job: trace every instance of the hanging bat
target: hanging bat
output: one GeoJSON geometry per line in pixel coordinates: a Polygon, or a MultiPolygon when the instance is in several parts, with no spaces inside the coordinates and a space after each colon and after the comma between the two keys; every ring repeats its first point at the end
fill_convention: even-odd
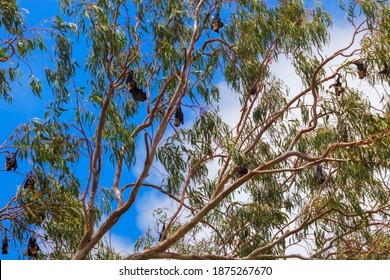
{"type": "Polygon", "coordinates": [[[9,247],[8,243],[8,239],[5,233],[4,234],[2,241],[2,254],[8,254],[9,247]]]}
{"type": "Polygon", "coordinates": [[[164,223],[161,231],[159,237],[159,242],[163,241],[163,235],[165,228],[165,223],[164,223]]]}
{"type": "Polygon", "coordinates": [[[184,124],[184,116],[180,105],[179,105],[175,113],[174,121],[174,125],[179,128],[180,124],[184,124]]]}
{"type": "Polygon", "coordinates": [[[212,30],[218,33],[219,33],[219,29],[223,27],[224,25],[221,19],[220,18],[219,11],[217,11],[212,21],[212,30]]]}
{"type": "Polygon", "coordinates": [[[24,185],[24,189],[33,190],[35,189],[35,181],[31,172],[27,175],[24,185]]]}
{"type": "Polygon", "coordinates": [[[342,85],[342,84],[340,80],[341,75],[338,75],[338,76],[335,83],[333,85],[335,88],[335,92],[336,96],[340,96],[345,90],[344,86],[343,88],[342,85]]]}
{"type": "Polygon", "coordinates": [[[36,240],[35,236],[31,236],[28,243],[28,247],[27,254],[29,258],[33,259],[37,259],[37,254],[40,249],[36,241],[36,240]]]}
{"type": "Polygon", "coordinates": [[[359,79],[361,79],[365,78],[367,70],[366,66],[360,61],[362,60],[359,60],[352,63],[357,66],[357,70],[359,79]]]}
{"type": "Polygon", "coordinates": [[[133,70],[130,70],[128,75],[126,79],[127,88],[130,93],[132,93],[134,100],[143,102],[142,101],[146,100],[147,97],[145,92],[142,89],[138,88],[137,84],[133,78],[134,72],[133,70]]]}
{"type": "Polygon", "coordinates": [[[238,171],[238,176],[241,177],[247,174],[248,172],[248,168],[244,165],[239,167],[237,173],[238,171]]]}
{"type": "Polygon", "coordinates": [[[315,180],[320,184],[324,183],[325,181],[325,179],[322,168],[322,167],[321,163],[320,165],[317,165],[315,175],[315,180]]]}
{"type": "Polygon", "coordinates": [[[146,94],[142,89],[137,88],[135,89],[134,89],[132,93],[134,100],[139,101],[145,101],[147,97],[146,94]]]}
{"type": "Polygon", "coordinates": [[[126,79],[126,82],[128,90],[131,92],[138,87],[137,86],[137,85],[133,78],[134,71],[132,70],[130,70],[126,79]]]}
{"type": "Polygon", "coordinates": [[[384,65],[384,69],[377,73],[379,74],[383,74],[387,76],[388,77],[390,77],[390,69],[387,64],[385,61],[384,65]]]}
{"type": "Polygon", "coordinates": [[[17,154],[17,152],[16,152],[11,156],[10,152],[5,155],[6,159],[5,167],[7,171],[12,171],[10,170],[16,171],[16,170],[18,167],[16,158],[17,154]]]}
{"type": "Polygon", "coordinates": [[[256,84],[249,90],[251,91],[249,91],[251,95],[255,95],[257,93],[258,89],[257,84],[256,84]]]}

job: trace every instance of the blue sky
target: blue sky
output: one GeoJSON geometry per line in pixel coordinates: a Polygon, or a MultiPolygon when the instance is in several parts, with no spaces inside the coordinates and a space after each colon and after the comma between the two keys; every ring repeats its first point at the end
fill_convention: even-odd
{"type": "MultiPolygon", "coordinates": [[[[0,118],[1,122],[0,139],[0,144],[8,137],[17,126],[27,122],[34,118],[44,118],[44,111],[47,101],[51,95],[51,90],[45,87],[42,95],[42,99],[35,97],[27,86],[23,86],[24,82],[28,80],[28,74],[24,73],[22,80],[22,86],[14,85],[13,98],[13,103],[9,104],[1,100],[0,103],[0,118]]],[[[169,204],[159,193],[143,189],[139,194],[141,199],[129,212],[124,215],[115,227],[112,233],[114,238],[113,245],[120,244],[118,246],[130,253],[132,249],[132,245],[147,226],[147,221],[141,220],[151,214],[145,207],[164,199],[164,204],[169,204]]],[[[20,7],[26,9],[25,14],[25,20],[27,25],[31,27],[40,25],[44,19],[51,18],[60,13],[58,5],[59,1],[47,0],[19,0],[20,7]]],[[[6,204],[16,193],[17,188],[21,185],[24,179],[24,175],[28,173],[31,167],[28,162],[23,161],[19,163],[18,172],[6,172],[1,166],[0,173],[0,180],[3,182],[1,186],[2,190],[0,198],[0,208],[3,208],[6,204]]],[[[344,18],[342,11],[338,8],[338,1],[324,1],[326,9],[332,13],[333,19],[336,24],[347,24],[344,18]]],[[[27,258],[21,255],[21,250],[26,250],[27,244],[16,244],[11,239],[10,246],[10,251],[8,255],[0,255],[0,259],[8,259],[27,258]]],[[[113,182],[113,169],[106,164],[102,177],[101,185],[109,187],[113,182]]],[[[43,63],[38,54],[31,63],[36,75],[40,77],[43,82],[43,72],[46,65],[42,65],[43,63]],[[38,68],[42,70],[37,72],[38,68]]],[[[88,169],[88,165],[78,164],[74,171],[79,174],[87,174],[88,169]]],[[[134,180],[134,174],[129,173],[123,175],[122,183],[134,180]]],[[[74,53],[75,57],[81,56],[75,48],[74,53]]],[[[309,7],[315,1],[307,1],[309,7]]],[[[158,178],[158,174],[154,174],[154,179],[158,178]]],[[[86,181],[80,178],[82,185],[86,181]]],[[[0,30],[0,36],[5,36],[0,30]]]]}

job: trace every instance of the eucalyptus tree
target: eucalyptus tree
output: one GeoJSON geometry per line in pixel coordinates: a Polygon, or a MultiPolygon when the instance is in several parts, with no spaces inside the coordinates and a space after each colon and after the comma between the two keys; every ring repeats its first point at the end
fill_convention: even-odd
{"type": "MultiPolygon", "coordinates": [[[[162,258],[192,259],[367,258],[389,258],[389,144],[390,124],[387,86],[390,78],[388,69],[390,17],[388,1],[340,1],[340,11],[344,12],[351,32],[349,44],[331,52],[325,50],[338,39],[332,35],[332,16],[318,3],[309,5],[300,0],[261,1],[249,0],[175,1],[61,0],[61,15],[51,15],[44,30],[35,31],[45,39],[37,39],[46,60],[45,78],[52,93],[44,119],[35,119],[16,128],[5,144],[18,151],[18,161],[29,159],[35,188],[20,186],[15,197],[1,211],[1,221],[9,221],[8,234],[24,243],[31,234],[36,235],[42,251],[38,257],[55,259],[114,258],[137,259],[162,258]],[[138,240],[132,254],[122,256],[106,242],[105,236],[138,201],[140,188],[153,188],[171,200],[173,207],[165,209],[156,204],[155,230],[146,232],[138,240]],[[240,115],[236,123],[227,123],[219,109],[227,95],[237,102],[232,108],[240,115]],[[282,61],[299,79],[299,87],[289,86],[289,79],[283,79],[275,66],[282,61]],[[351,81],[364,81],[366,90],[382,97],[378,104],[373,104],[372,97],[351,81]],[[102,185],[108,176],[112,176],[110,186],[102,185]],[[157,171],[161,180],[151,178],[157,171]],[[128,173],[134,174],[133,180],[128,179],[128,173]]],[[[19,58],[8,54],[2,46],[2,62],[11,65],[19,58]]],[[[29,46],[26,28],[20,28],[18,43],[29,46]]],[[[11,27],[2,21],[5,30],[12,35],[11,27]]],[[[42,88],[38,82],[32,89],[39,93],[42,88]]],[[[11,78],[3,76],[3,84],[11,78]]]]}

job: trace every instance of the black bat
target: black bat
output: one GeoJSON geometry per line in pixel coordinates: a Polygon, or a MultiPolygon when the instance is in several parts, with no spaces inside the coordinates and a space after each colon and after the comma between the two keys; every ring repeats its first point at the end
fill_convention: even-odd
{"type": "Polygon", "coordinates": [[[238,171],[238,176],[241,177],[247,174],[248,173],[248,169],[247,166],[243,165],[239,167],[237,173],[238,171]]]}
{"type": "Polygon", "coordinates": [[[315,175],[315,180],[320,184],[321,184],[325,182],[325,178],[322,170],[322,165],[317,165],[315,175]]]}
{"type": "Polygon", "coordinates": [[[132,93],[134,100],[139,101],[145,101],[147,97],[145,92],[142,89],[138,88],[137,84],[134,79],[133,77],[134,71],[132,70],[130,70],[126,80],[127,87],[130,93],[132,93]]]}
{"type": "Polygon", "coordinates": [[[345,88],[343,87],[342,86],[342,82],[341,84],[340,77],[341,77],[339,74],[338,76],[335,83],[333,85],[335,88],[335,92],[336,96],[340,96],[341,93],[344,92],[345,88]]]}
{"type": "Polygon", "coordinates": [[[134,100],[142,102],[146,100],[147,96],[145,92],[142,89],[136,88],[132,93],[134,100]]]}
{"type": "Polygon", "coordinates": [[[390,69],[387,64],[385,61],[384,65],[384,69],[377,73],[379,74],[383,74],[387,76],[388,78],[390,75],[390,69]]]}
{"type": "Polygon", "coordinates": [[[159,242],[161,242],[163,238],[163,234],[165,229],[165,223],[164,223],[161,231],[159,237],[159,242]]]}
{"type": "Polygon", "coordinates": [[[357,70],[359,78],[360,79],[361,79],[365,78],[367,70],[366,66],[359,60],[352,63],[357,66],[357,70]]]}
{"type": "Polygon", "coordinates": [[[180,124],[184,124],[184,117],[180,104],[175,113],[174,121],[174,125],[177,127],[181,126],[180,125],[180,124]]]}
{"type": "Polygon", "coordinates": [[[28,247],[27,254],[30,259],[37,259],[37,256],[38,252],[40,249],[36,241],[36,240],[35,236],[31,236],[28,243],[28,247]]]}
{"type": "Polygon", "coordinates": [[[33,190],[35,189],[35,181],[31,172],[27,175],[24,185],[24,189],[33,190]]]}
{"type": "Polygon", "coordinates": [[[134,71],[132,70],[130,70],[127,76],[126,81],[127,86],[129,91],[131,92],[138,87],[137,86],[137,85],[133,78],[134,71]]]}
{"type": "Polygon", "coordinates": [[[251,95],[255,95],[257,93],[258,89],[257,84],[256,84],[250,89],[250,93],[251,95]]]}
{"type": "Polygon", "coordinates": [[[16,170],[18,167],[16,158],[17,154],[17,152],[15,152],[11,157],[11,154],[7,152],[6,156],[5,154],[6,160],[5,167],[7,171],[12,171],[10,170],[16,171],[16,170]]]}
{"type": "Polygon", "coordinates": [[[44,221],[46,216],[45,217],[45,213],[41,211],[42,212],[38,212],[40,213],[38,214],[42,221],[43,222],[44,221]]]}
{"type": "Polygon", "coordinates": [[[212,21],[212,30],[218,33],[219,33],[219,29],[223,27],[224,25],[221,19],[220,18],[219,11],[217,11],[212,21]]]}
{"type": "Polygon", "coordinates": [[[2,241],[2,254],[8,254],[9,247],[8,243],[8,239],[5,233],[4,234],[2,241]]]}

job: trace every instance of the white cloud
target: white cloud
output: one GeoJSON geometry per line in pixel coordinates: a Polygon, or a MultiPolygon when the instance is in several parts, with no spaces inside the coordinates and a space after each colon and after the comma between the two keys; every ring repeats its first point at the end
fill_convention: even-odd
{"type": "Polygon", "coordinates": [[[133,253],[134,245],[134,243],[131,238],[127,237],[129,236],[124,236],[108,232],[105,236],[107,239],[108,243],[110,246],[112,248],[118,253],[123,256],[133,253]]]}
{"type": "Polygon", "coordinates": [[[135,206],[137,213],[137,226],[140,230],[144,232],[154,227],[156,223],[156,218],[154,215],[154,211],[159,208],[164,209],[176,209],[176,203],[166,196],[161,194],[156,191],[147,191],[138,196],[135,206]]]}
{"type": "Polygon", "coordinates": [[[220,95],[221,97],[219,105],[218,103],[219,109],[219,113],[222,120],[232,128],[234,128],[238,123],[240,119],[241,114],[240,109],[241,111],[241,106],[238,97],[228,86],[226,82],[222,81],[217,84],[217,86],[220,90],[220,95]]]}

